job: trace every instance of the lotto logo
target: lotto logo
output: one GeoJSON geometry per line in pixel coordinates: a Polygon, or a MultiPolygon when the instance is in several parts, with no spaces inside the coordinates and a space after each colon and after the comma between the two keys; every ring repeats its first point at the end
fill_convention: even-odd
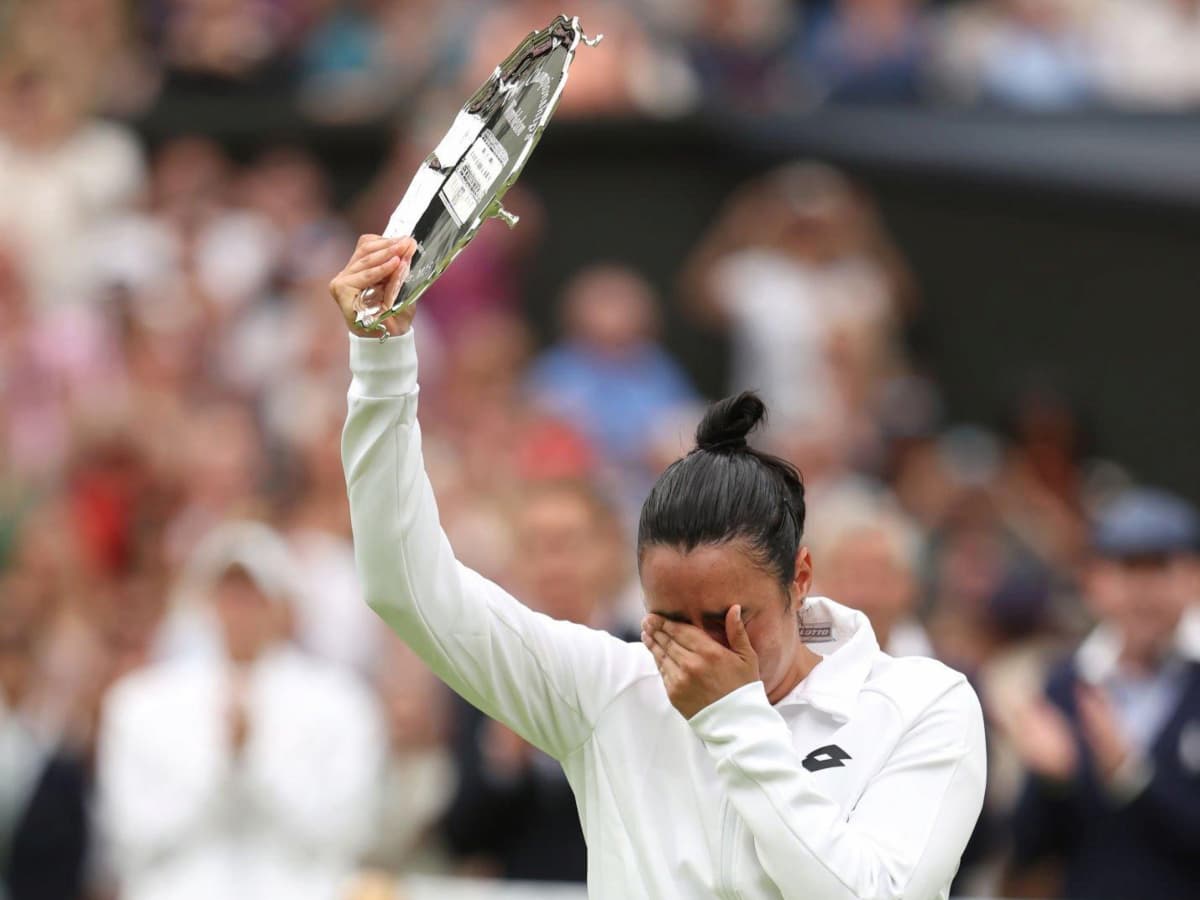
{"type": "Polygon", "coordinates": [[[844,761],[852,758],[848,753],[836,745],[826,745],[811,752],[802,762],[803,767],[810,772],[814,772],[829,768],[844,766],[844,761]]]}

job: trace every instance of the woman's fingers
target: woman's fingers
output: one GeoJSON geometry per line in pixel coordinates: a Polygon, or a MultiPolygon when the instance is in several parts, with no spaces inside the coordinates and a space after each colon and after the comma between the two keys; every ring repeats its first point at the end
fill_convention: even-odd
{"type": "MultiPolygon", "coordinates": [[[[359,236],[354,253],[344,269],[330,281],[329,291],[340,310],[351,332],[363,337],[374,337],[379,335],[379,325],[359,328],[356,317],[361,310],[363,292],[373,288],[379,296],[371,296],[367,304],[392,306],[418,248],[415,240],[410,237],[395,239],[372,234],[359,236]]],[[[412,319],[412,311],[403,311],[389,316],[380,323],[390,336],[407,332],[412,319]]]]}
{"type": "Polygon", "coordinates": [[[408,236],[396,240],[396,252],[402,259],[406,258],[411,259],[419,247],[414,237],[408,236]]]}
{"type": "Polygon", "coordinates": [[[710,650],[715,646],[720,647],[721,645],[702,629],[693,625],[666,620],[662,627],[662,631],[668,635],[671,639],[690,650],[700,653],[710,650]]]}
{"type": "Polygon", "coordinates": [[[664,630],[660,630],[653,633],[653,638],[657,646],[661,647],[667,656],[676,662],[682,664],[687,662],[696,655],[690,650],[675,640],[664,630]]]}
{"type": "Polygon", "coordinates": [[[647,635],[643,634],[643,642],[651,652],[661,672],[663,661],[666,656],[665,650],[661,647],[651,638],[647,635]]]}
{"type": "Polygon", "coordinates": [[[352,288],[365,289],[375,286],[392,274],[400,264],[400,259],[394,256],[390,256],[383,263],[346,275],[345,283],[352,288]]]}
{"type": "Polygon", "coordinates": [[[383,245],[372,250],[368,250],[357,256],[347,268],[347,274],[380,265],[389,258],[398,256],[396,243],[391,241],[385,241],[383,245]]]}
{"type": "Polygon", "coordinates": [[[394,306],[397,299],[411,268],[411,254],[399,257],[400,263],[390,275],[384,288],[384,307],[389,310],[394,306]]]}

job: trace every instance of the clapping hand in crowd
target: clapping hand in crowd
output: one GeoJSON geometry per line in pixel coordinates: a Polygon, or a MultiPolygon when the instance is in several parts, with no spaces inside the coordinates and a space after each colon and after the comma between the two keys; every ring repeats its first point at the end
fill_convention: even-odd
{"type": "Polygon", "coordinates": [[[1079,709],[1084,741],[1091,754],[1097,772],[1106,781],[1112,780],[1130,756],[1132,749],[1106,692],[1099,687],[1081,684],[1076,693],[1076,699],[1079,709]]]}
{"type": "Polygon", "coordinates": [[[1077,776],[1081,761],[1081,750],[1089,755],[1098,774],[1105,780],[1111,779],[1129,757],[1131,749],[1107,694],[1099,687],[1081,686],[1076,694],[1083,732],[1077,737],[1063,713],[1045,699],[1026,700],[996,717],[1025,766],[1042,778],[1058,782],[1069,782],[1077,776]]]}

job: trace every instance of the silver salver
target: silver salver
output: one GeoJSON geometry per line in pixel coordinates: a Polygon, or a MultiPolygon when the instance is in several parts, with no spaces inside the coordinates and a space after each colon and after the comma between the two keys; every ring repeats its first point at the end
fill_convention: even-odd
{"type": "Polygon", "coordinates": [[[411,306],[471,240],[487,218],[499,218],[512,228],[519,220],[500,204],[506,191],[515,182],[546,127],[558,103],[579,41],[593,47],[603,36],[586,38],[576,17],[558,16],[544,29],[531,33],[499,66],[459,112],[446,136],[423,162],[383,232],[383,237],[413,236],[418,246],[409,272],[391,309],[383,309],[382,288],[364,290],[356,304],[358,325],[386,333],[382,320],[411,306]]]}

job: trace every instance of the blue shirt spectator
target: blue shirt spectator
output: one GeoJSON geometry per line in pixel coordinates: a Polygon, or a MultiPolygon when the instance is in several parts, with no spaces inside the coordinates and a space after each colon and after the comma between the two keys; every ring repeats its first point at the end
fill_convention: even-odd
{"type": "Polygon", "coordinates": [[[807,64],[814,78],[830,100],[854,102],[914,102],[920,99],[923,61],[926,44],[919,14],[912,0],[839,0],[827,14],[818,16],[807,38],[807,64]]]}
{"type": "Polygon", "coordinates": [[[564,310],[565,337],[535,360],[528,383],[535,400],[580,429],[609,460],[621,468],[640,466],[657,427],[668,413],[695,400],[695,393],[681,368],[654,339],[658,320],[651,288],[634,272],[605,264],[583,271],[567,288],[564,310]]]}
{"type": "Polygon", "coordinates": [[[1200,749],[1200,613],[1194,593],[1200,543],[1200,516],[1182,501],[1159,492],[1137,489],[1125,493],[1102,513],[1093,541],[1095,556],[1087,576],[1088,598],[1101,622],[1073,656],[1049,677],[1045,699],[1016,714],[1007,713],[1009,735],[1030,772],[1014,816],[1014,869],[1017,875],[1045,857],[1062,863],[1061,897],[1103,900],[1141,896],[1167,899],[1192,897],[1200,880],[1200,749]]]}

